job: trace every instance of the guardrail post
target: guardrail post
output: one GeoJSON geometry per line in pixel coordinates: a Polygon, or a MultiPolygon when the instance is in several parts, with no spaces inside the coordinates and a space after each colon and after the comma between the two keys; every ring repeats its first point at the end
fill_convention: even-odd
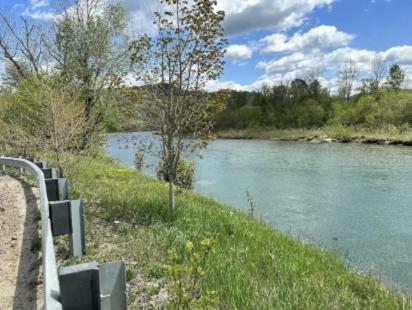
{"type": "Polygon", "coordinates": [[[58,178],[54,179],[47,179],[45,180],[47,192],[47,196],[49,201],[58,201],[67,200],[68,198],[68,188],[67,179],[65,178],[58,178]]]}
{"type": "Polygon", "coordinates": [[[75,310],[79,309],[88,310],[101,310],[100,303],[99,271],[99,267],[97,262],[88,263],[61,268],[59,272],[59,280],[60,284],[62,305],[64,310],[75,310]]]}
{"type": "MultiPolygon", "coordinates": [[[[20,167],[19,170],[20,175],[23,175],[25,171],[24,168],[20,167]]],[[[23,159],[23,157],[21,156],[17,157],[20,159],[23,159]]]]}
{"type": "Polygon", "coordinates": [[[85,253],[86,249],[85,240],[85,236],[84,213],[84,200],[72,200],[71,204],[72,232],[70,242],[71,251],[73,256],[80,256],[85,253]]]}
{"type": "Polygon", "coordinates": [[[58,169],[54,168],[42,168],[42,169],[44,176],[45,179],[56,179],[60,177],[60,173],[59,173],[58,169]]]}
{"type": "MultiPolygon", "coordinates": [[[[1,170],[4,172],[6,169],[6,165],[2,164],[1,166],[1,170]]],[[[0,155],[0,157],[4,157],[4,155],[0,155]]]]}
{"type": "Polygon", "coordinates": [[[119,261],[101,264],[99,270],[101,306],[101,310],[127,310],[127,302],[126,279],[126,268],[125,264],[123,260],[119,261]]]}
{"type": "Polygon", "coordinates": [[[52,234],[54,236],[65,235],[70,234],[70,247],[72,256],[77,257],[85,253],[85,238],[84,215],[84,204],[83,200],[74,200],[70,201],[58,201],[49,203],[52,234]]]}
{"type": "Polygon", "coordinates": [[[52,235],[55,236],[70,234],[72,233],[72,224],[70,208],[70,201],[60,201],[58,202],[49,202],[49,212],[51,224],[52,235]]]}
{"type": "Polygon", "coordinates": [[[94,310],[127,310],[126,280],[125,265],[124,261],[118,261],[102,264],[95,262],[60,268],[59,275],[63,308],[69,310],[73,309],[94,310]]]}
{"type": "Polygon", "coordinates": [[[48,166],[48,162],[44,160],[41,160],[41,161],[37,159],[35,159],[34,158],[33,163],[36,165],[41,169],[47,168],[48,166]]]}

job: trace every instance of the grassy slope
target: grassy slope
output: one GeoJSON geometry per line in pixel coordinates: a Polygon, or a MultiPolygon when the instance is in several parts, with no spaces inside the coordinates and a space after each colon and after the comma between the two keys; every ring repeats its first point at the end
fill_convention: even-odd
{"type": "Polygon", "coordinates": [[[171,248],[183,249],[187,239],[196,242],[209,237],[217,239],[216,251],[209,257],[207,274],[202,288],[220,291],[223,300],[222,308],[233,309],[391,309],[412,308],[410,301],[388,290],[381,284],[368,277],[362,277],[354,273],[338,258],[314,246],[306,245],[267,226],[233,209],[223,206],[214,200],[186,191],[178,192],[176,201],[178,209],[174,215],[169,212],[167,206],[167,186],[139,173],[121,167],[104,158],[82,157],[68,172],[70,176],[70,189],[72,198],[83,197],[87,199],[88,227],[88,255],[84,260],[96,259],[102,261],[125,257],[128,264],[129,293],[130,303],[140,302],[144,293],[148,296],[158,293],[149,288],[143,293],[138,280],[141,275],[151,282],[163,277],[162,270],[167,250],[171,248]],[[120,224],[113,224],[113,220],[119,220],[120,224]]]}
{"type": "Polygon", "coordinates": [[[360,129],[344,127],[327,126],[319,129],[285,129],[283,130],[270,128],[233,129],[218,131],[216,135],[220,138],[237,139],[245,138],[246,139],[269,139],[273,138],[286,139],[291,139],[291,140],[310,137],[317,137],[326,136],[332,138],[345,138],[354,139],[362,137],[371,139],[386,140],[412,141],[412,131],[399,132],[395,127],[391,130],[360,129]]]}

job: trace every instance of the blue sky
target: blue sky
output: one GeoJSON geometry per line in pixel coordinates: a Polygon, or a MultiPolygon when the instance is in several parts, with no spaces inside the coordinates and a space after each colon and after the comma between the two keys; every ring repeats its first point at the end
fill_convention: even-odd
{"type": "Polygon", "coordinates": [[[412,78],[412,18],[412,1],[408,0],[341,0],[318,6],[305,14],[300,25],[289,27],[285,29],[266,29],[237,34],[230,37],[231,44],[246,45],[254,49],[252,57],[241,61],[240,57],[228,59],[225,74],[220,83],[224,85],[236,88],[257,88],[264,84],[278,83],[297,77],[304,78],[316,70],[323,78],[323,85],[331,89],[336,89],[336,72],[344,60],[351,59],[358,63],[359,71],[359,78],[368,77],[371,63],[375,57],[379,57],[388,65],[398,61],[412,78]],[[262,52],[263,46],[258,42],[273,34],[282,34],[287,37],[286,42],[293,36],[308,39],[307,47],[297,43],[296,49],[291,49],[287,52],[282,52],[280,48],[273,48],[271,53],[262,52]],[[318,43],[327,41],[328,32],[332,38],[322,49],[318,43]],[[313,29],[324,30],[318,32],[318,36],[307,36],[313,29]],[[337,39],[338,33],[350,35],[342,40],[337,39]],[[268,65],[278,63],[273,70],[268,70],[268,65]],[[296,71],[296,57],[301,65],[296,71]],[[258,66],[263,61],[267,66],[258,66]],[[310,40],[315,44],[311,47],[310,40]]]}
{"type": "MultiPolygon", "coordinates": [[[[271,85],[287,82],[295,78],[306,78],[316,74],[324,86],[332,90],[336,89],[336,73],[343,62],[350,60],[356,63],[360,78],[368,77],[373,59],[380,59],[388,66],[393,63],[399,63],[407,73],[408,80],[412,80],[412,0],[218,0],[219,9],[226,10],[226,19],[224,25],[230,43],[227,50],[225,73],[220,80],[209,83],[209,89],[229,88],[238,89],[257,89],[266,84],[271,85]]],[[[52,8],[59,1],[49,0],[0,0],[2,4],[13,6],[20,5],[15,11],[39,20],[46,19],[57,11],[52,8]]],[[[156,0],[119,0],[128,8],[134,24],[139,31],[152,32],[151,13],[155,10],[156,0]]]]}

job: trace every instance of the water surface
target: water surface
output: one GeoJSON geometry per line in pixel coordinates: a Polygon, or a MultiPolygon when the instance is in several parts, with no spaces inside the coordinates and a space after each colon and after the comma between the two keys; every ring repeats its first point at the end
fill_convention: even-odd
{"type": "MultiPolygon", "coordinates": [[[[216,140],[202,153],[203,159],[196,159],[196,177],[195,190],[200,193],[211,196],[235,207],[246,211],[248,207],[245,191],[250,191],[256,205],[256,214],[276,228],[299,238],[328,248],[339,253],[355,268],[364,272],[371,272],[389,285],[412,295],[412,148],[401,146],[386,146],[353,144],[314,144],[295,142],[282,142],[266,140],[216,140]]],[[[110,134],[106,148],[109,155],[117,159],[124,165],[133,167],[134,142],[148,137],[147,133],[110,134]]],[[[145,171],[153,175],[153,167],[146,167],[145,171]]],[[[153,163],[154,159],[149,156],[147,163],[153,163]]]]}

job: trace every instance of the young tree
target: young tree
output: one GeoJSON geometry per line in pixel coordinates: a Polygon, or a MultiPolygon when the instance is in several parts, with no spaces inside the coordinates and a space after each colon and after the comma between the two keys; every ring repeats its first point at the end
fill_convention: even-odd
{"type": "Polygon", "coordinates": [[[84,116],[91,125],[85,135],[82,147],[87,147],[96,128],[104,119],[104,107],[102,107],[102,95],[110,89],[120,85],[121,79],[126,72],[128,60],[128,43],[124,31],[126,27],[126,11],[120,4],[111,4],[103,0],[76,0],[73,5],[66,8],[60,17],[56,19],[55,32],[55,40],[50,51],[62,79],[73,85],[80,90],[85,104],[84,116]]]}
{"type": "Polygon", "coordinates": [[[353,86],[355,80],[358,74],[358,70],[356,64],[351,60],[347,60],[341,65],[338,76],[338,81],[339,93],[340,97],[348,101],[349,101],[350,98],[352,94],[353,86]]]}
{"type": "Polygon", "coordinates": [[[386,74],[386,66],[381,56],[377,55],[373,60],[370,67],[371,72],[371,76],[368,78],[362,79],[359,87],[359,91],[363,94],[372,94],[376,97],[379,96],[379,91],[381,87],[382,82],[386,74]]]}
{"type": "Polygon", "coordinates": [[[376,92],[379,91],[382,82],[386,74],[386,66],[381,56],[377,55],[374,59],[371,65],[372,78],[371,80],[372,82],[370,87],[372,92],[376,92]]]}
{"type": "Polygon", "coordinates": [[[401,89],[402,86],[405,80],[405,74],[404,72],[399,65],[395,64],[393,64],[390,68],[389,73],[386,84],[388,84],[392,89],[397,91],[397,90],[401,89]]]}
{"type": "Polygon", "coordinates": [[[131,60],[138,78],[141,82],[145,84],[146,96],[140,105],[140,113],[148,128],[157,132],[160,138],[161,146],[160,157],[163,162],[169,185],[170,208],[175,209],[173,186],[175,182],[177,166],[183,149],[197,150],[198,148],[205,147],[214,123],[214,114],[219,110],[221,101],[218,96],[206,93],[204,89],[208,81],[217,79],[223,72],[223,65],[224,47],[227,43],[222,26],[224,11],[215,11],[216,1],[212,0],[194,0],[190,2],[183,0],[161,0],[162,9],[155,13],[154,23],[157,27],[158,33],[153,39],[144,34],[130,45],[132,53],[131,60]],[[184,140],[183,137],[190,137],[190,140],[184,140]]]}

